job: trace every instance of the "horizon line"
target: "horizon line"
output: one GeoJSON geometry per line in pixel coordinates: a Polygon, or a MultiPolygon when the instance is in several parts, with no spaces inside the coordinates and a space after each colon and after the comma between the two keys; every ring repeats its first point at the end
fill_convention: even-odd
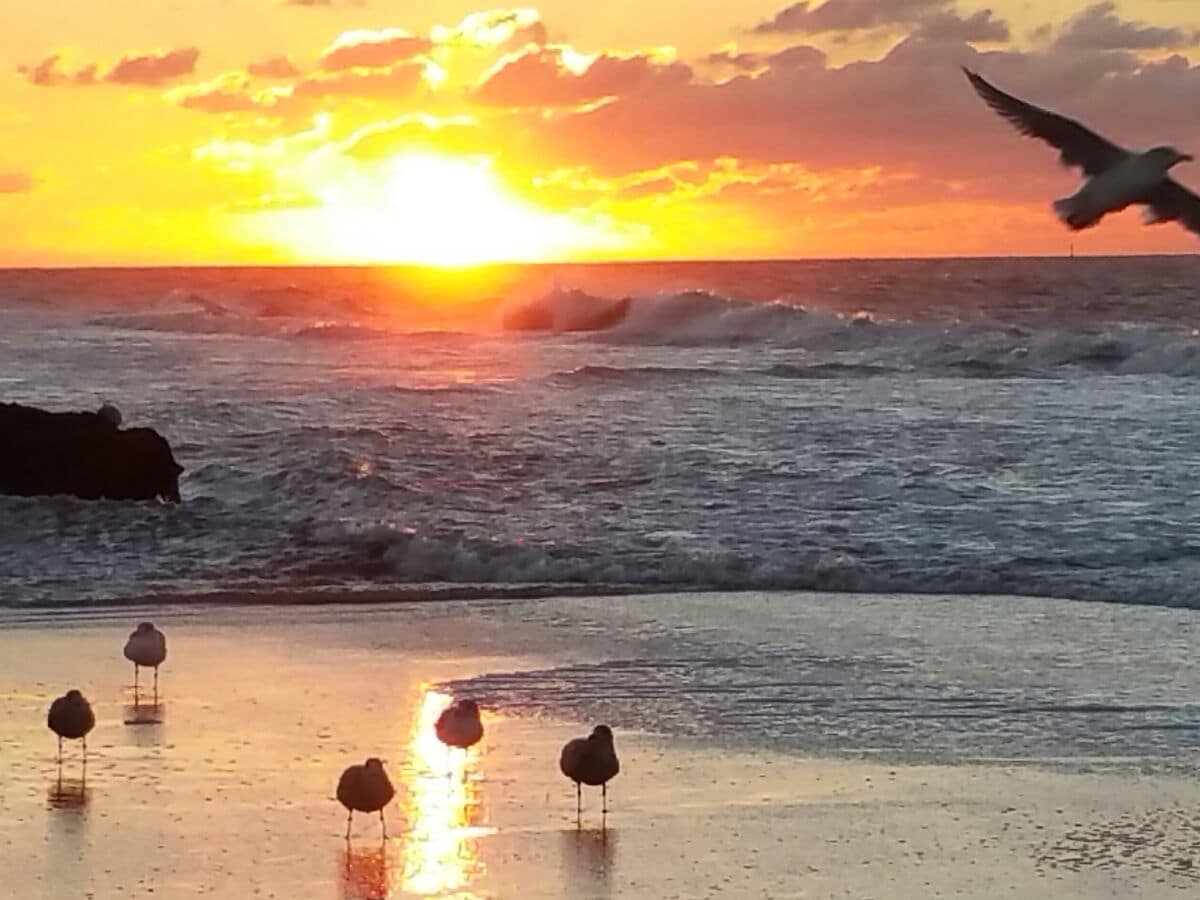
{"type": "Polygon", "coordinates": [[[976,254],[913,256],[767,257],[700,257],[628,259],[617,258],[589,260],[525,261],[498,261],[458,266],[411,262],[323,262],[259,263],[225,262],[169,263],[124,263],[0,264],[0,272],[71,271],[108,270],[254,269],[269,270],[298,269],[413,269],[451,273],[503,268],[525,268],[707,264],[778,264],[876,262],[944,262],[990,260],[1044,260],[1055,259],[1092,260],[1182,258],[1200,256],[1199,251],[1180,251],[1092,253],[976,254]]]}

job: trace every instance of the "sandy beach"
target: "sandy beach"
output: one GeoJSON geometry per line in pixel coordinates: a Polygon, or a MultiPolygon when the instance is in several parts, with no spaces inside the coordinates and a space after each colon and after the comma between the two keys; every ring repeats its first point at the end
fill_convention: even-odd
{"type": "Polygon", "coordinates": [[[423,896],[524,898],[657,897],[1160,897],[1195,895],[1196,786],[1181,775],[1019,765],[917,765],[812,756],[718,740],[676,740],[615,726],[623,767],[610,792],[612,811],[602,823],[598,792],[588,792],[577,824],[572,786],[556,770],[558,747],[591,724],[487,708],[485,743],[466,759],[447,753],[432,735],[432,721],[448,698],[436,685],[485,673],[546,666],[548,659],[500,653],[496,625],[469,603],[407,607],[303,610],[204,608],[155,616],[171,641],[158,708],[133,705],[131,668],[119,656],[124,637],[141,610],[71,621],[27,617],[0,632],[0,663],[6,675],[0,708],[0,854],[5,862],[0,896],[19,898],[188,897],[371,898],[423,896]],[[349,845],[341,837],[346,819],[332,792],[342,767],[371,755],[384,757],[398,791],[387,812],[390,837],[382,842],[376,817],[357,816],[349,845]],[[50,698],[75,685],[92,699],[97,714],[84,781],[78,744],[70,744],[60,777],[44,713],[50,698]]]}

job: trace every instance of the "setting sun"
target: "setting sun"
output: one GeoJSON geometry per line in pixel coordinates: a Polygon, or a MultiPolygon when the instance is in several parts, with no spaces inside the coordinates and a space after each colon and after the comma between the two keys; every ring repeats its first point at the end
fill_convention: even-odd
{"type": "Polygon", "coordinates": [[[413,263],[441,266],[462,266],[511,261],[540,261],[578,255],[599,247],[620,249],[621,236],[598,221],[540,209],[508,188],[487,157],[456,157],[422,153],[399,155],[377,166],[342,173],[310,189],[317,202],[311,209],[259,212],[251,224],[262,240],[281,245],[298,258],[342,260],[367,263],[413,263]]]}

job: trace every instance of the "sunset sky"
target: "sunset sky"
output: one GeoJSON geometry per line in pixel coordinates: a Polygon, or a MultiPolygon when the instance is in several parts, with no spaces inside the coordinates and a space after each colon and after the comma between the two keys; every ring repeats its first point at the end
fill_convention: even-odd
{"type": "MultiPolygon", "coordinates": [[[[0,265],[401,262],[460,264],[501,260],[989,255],[1104,252],[1195,251],[1198,238],[1175,225],[1142,228],[1134,209],[1092,231],[1072,236],[1053,219],[1049,202],[1074,190],[1077,174],[1059,169],[1053,150],[1017,135],[973,95],[958,66],[974,67],[1002,88],[1081,119],[1129,147],[1165,143],[1200,151],[1200,5],[1191,0],[1035,3],[1028,0],[833,0],[806,2],[697,0],[546,0],[535,8],[490,9],[476,3],[393,0],[45,0],[6,6],[1,38],[0,265]]],[[[1200,190],[1200,165],[1183,165],[1176,177],[1200,190]]]]}

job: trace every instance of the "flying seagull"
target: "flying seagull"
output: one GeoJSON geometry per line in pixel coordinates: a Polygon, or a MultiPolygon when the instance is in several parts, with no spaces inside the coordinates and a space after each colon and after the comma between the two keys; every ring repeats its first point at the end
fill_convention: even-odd
{"type": "Polygon", "coordinates": [[[1025,102],[998,89],[974,72],[964,67],[964,72],[975,90],[993,110],[1011,123],[1024,135],[1041,139],[1060,151],[1062,165],[1080,167],[1087,178],[1077,194],[1054,201],[1053,208],[1061,220],[1074,231],[1094,226],[1108,213],[1122,210],[1132,204],[1145,205],[1143,220],[1147,225],[1177,220],[1187,229],[1200,234],[1200,198],[1169,177],[1168,171],[1178,163],[1194,159],[1170,146],[1158,146],[1141,153],[1125,150],[1073,120],[1025,102]]]}

